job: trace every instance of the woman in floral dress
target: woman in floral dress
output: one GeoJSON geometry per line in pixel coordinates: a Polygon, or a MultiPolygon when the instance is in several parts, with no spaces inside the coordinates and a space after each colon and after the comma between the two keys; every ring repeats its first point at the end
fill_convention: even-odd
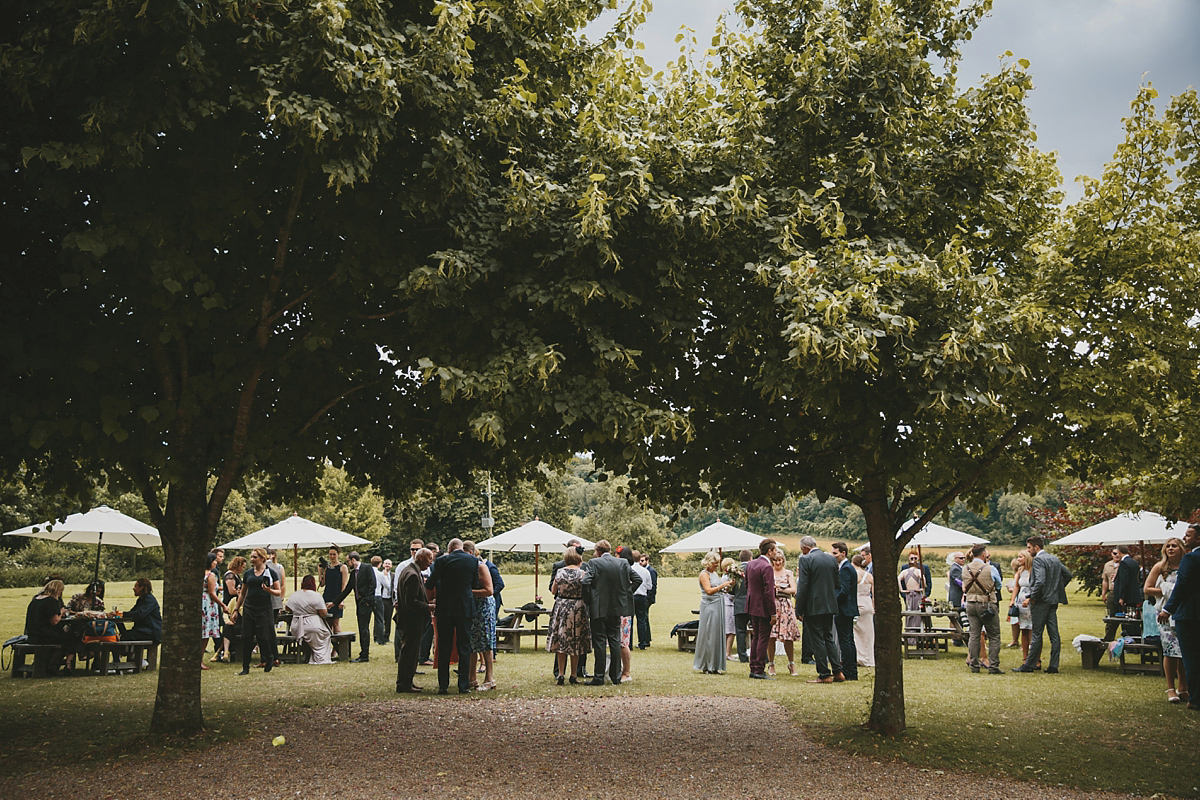
{"type": "Polygon", "coordinates": [[[556,654],[558,666],[558,685],[564,685],[564,676],[569,674],[570,684],[576,684],[580,657],[591,651],[591,634],[589,613],[583,598],[583,573],[580,567],[583,559],[576,548],[569,548],[564,557],[564,566],[557,573],[551,587],[555,600],[548,623],[547,651],[556,654]],[[568,655],[571,662],[570,673],[565,670],[568,655]]]}
{"type": "Polygon", "coordinates": [[[776,624],[772,627],[768,650],[768,674],[775,675],[774,659],[776,651],[776,641],[782,641],[788,661],[789,674],[793,676],[798,675],[794,662],[794,642],[800,638],[800,630],[793,604],[797,589],[793,573],[784,567],[785,557],[778,549],[771,562],[774,570],[776,593],[776,624]]]}
{"type": "MultiPolygon", "coordinates": [[[[1161,560],[1152,567],[1143,587],[1148,602],[1153,602],[1160,613],[1174,590],[1178,569],[1184,553],[1183,543],[1179,538],[1171,537],[1163,544],[1161,560]]],[[[1179,641],[1172,619],[1168,618],[1159,624],[1163,666],[1167,685],[1167,700],[1171,703],[1188,702],[1189,696],[1179,641]]]]}
{"type": "MultiPolygon", "coordinates": [[[[216,556],[210,553],[202,587],[202,654],[206,652],[208,640],[213,639],[214,652],[220,652],[221,624],[221,612],[227,611],[227,607],[220,599],[217,593],[217,580],[215,572],[216,556]]],[[[210,667],[201,659],[201,668],[207,671],[210,667]]]]}

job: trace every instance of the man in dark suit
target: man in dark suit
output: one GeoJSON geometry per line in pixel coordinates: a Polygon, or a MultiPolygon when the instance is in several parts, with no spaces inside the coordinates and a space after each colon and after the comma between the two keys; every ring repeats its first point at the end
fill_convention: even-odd
{"type": "Polygon", "coordinates": [[[1120,545],[1116,548],[1121,554],[1121,559],[1118,565],[1114,581],[1114,590],[1118,611],[1131,618],[1131,622],[1122,625],[1125,636],[1139,635],[1141,627],[1141,609],[1143,598],[1142,586],[1143,582],[1138,563],[1129,553],[1129,548],[1125,545],[1120,545]]]}
{"type": "Polygon", "coordinates": [[[448,544],[446,553],[435,560],[426,586],[436,604],[435,612],[438,646],[438,670],[439,694],[448,694],[451,642],[456,642],[458,653],[458,690],[460,694],[468,694],[470,682],[470,627],[474,614],[472,586],[479,569],[479,560],[474,556],[462,550],[462,539],[454,538],[448,544]]]}
{"type": "Polygon", "coordinates": [[[641,584],[641,577],[630,571],[628,560],[615,558],[610,552],[611,546],[607,540],[601,540],[595,544],[594,555],[584,566],[583,584],[590,597],[588,605],[591,620],[594,655],[594,677],[587,685],[604,686],[605,665],[609,664],[608,673],[613,684],[621,684],[620,620],[622,616],[632,616],[633,609],[632,590],[641,584]]]}
{"type": "Polygon", "coordinates": [[[351,572],[350,579],[337,603],[341,603],[353,590],[356,598],[356,614],[358,626],[358,640],[360,647],[359,658],[352,659],[352,663],[362,663],[369,662],[370,650],[370,625],[375,609],[375,592],[376,582],[374,570],[370,565],[362,562],[358,553],[352,551],[347,558],[347,564],[351,572]]]}
{"type": "Polygon", "coordinates": [[[747,582],[744,576],[745,565],[751,560],[752,555],[750,550],[744,548],[739,554],[740,566],[743,572],[743,578],[737,583],[733,595],[736,646],[740,663],[745,663],[749,661],[747,633],[750,616],[746,609],[747,601],[747,582]]]}
{"type": "Polygon", "coordinates": [[[1178,569],[1174,591],[1157,617],[1160,623],[1172,618],[1179,642],[1184,669],[1187,679],[1188,700],[1187,709],[1200,712],[1200,545],[1200,529],[1195,525],[1190,525],[1183,540],[1185,549],[1192,548],[1182,558],[1178,569]]]}
{"type": "MultiPolygon", "coordinates": [[[[564,554],[574,549],[579,555],[583,556],[582,546],[580,540],[576,538],[573,538],[568,541],[564,554]]],[[[550,576],[550,585],[552,585],[558,573],[565,565],[565,559],[560,559],[552,564],[550,576]]],[[[582,679],[586,677],[586,664],[587,658],[586,653],[580,655],[578,665],[577,679],[582,679]]],[[[556,679],[558,676],[558,663],[556,654],[553,661],[553,674],[556,679]]]]}
{"type": "Polygon", "coordinates": [[[837,611],[838,563],[833,556],[819,550],[812,536],[803,536],[800,541],[802,554],[799,559],[797,575],[796,611],[798,619],[802,620],[806,628],[811,627],[811,642],[818,677],[808,683],[826,683],[841,682],[845,680],[841,658],[833,633],[834,617],[837,611]]]}
{"type": "Polygon", "coordinates": [[[857,662],[857,652],[853,632],[854,621],[858,614],[857,591],[858,576],[853,564],[849,561],[847,545],[843,542],[836,542],[831,545],[838,567],[838,584],[836,592],[836,602],[837,608],[834,618],[834,624],[837,634],[842,672],[847,681],[858,681],[857,662]]]}
{"type": "Polygon", "coordinates": [[[401,693],[422,691],[412,683],[417,670],[420,641],[431,617],[431,609],[422,572],[432,564],[433,556],[431,551],[422,547],[400,572],[396,579],[395,612],[396,634],[399,647],[396,692],[401,693]]]}
{"type": "Polygon", "coordinates": [[[1061,645],[1057,622],[1057,605],[1067,602],[1065,587],[1072,577],[1070,571],[1054,556],[1044,550],[1045,540],[1040,535],[1027,538],[1027,548],[1032,557],[1030,594],[1022,603],[1031,607],[1033,629],[1027,658],[1021,666],[1013,669],[1014,672],[1035,672],[1041,656],[1043,633],[1048,633],[1051,644],[1051,654],[1046,674],[1058,674],[1061,645]]]}
{"type": "Polygon", "coordinates": [[[750,615],[752,627],[749,657],[750,679],[774,680],[765,671],[771,629],[775,623],[776,615],[774,570],[770,560],[776,552],[776,541],[768,538],[761,541],[759,547],[759,556],[747,562],[744,567],[746,590],[746,613],[750,615]]]}

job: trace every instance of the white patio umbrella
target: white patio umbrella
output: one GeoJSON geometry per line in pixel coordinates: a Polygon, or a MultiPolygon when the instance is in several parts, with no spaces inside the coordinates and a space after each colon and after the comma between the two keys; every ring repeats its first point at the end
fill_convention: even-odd
{"type": "Polygon", "coordinates": [[[570,539],[578,539],[584,548],[594,548],[594,543],[557,528],[542,521],[536,519],[523,525],[476,544],[477,549],[497,550],[505,552],[533,552],[535,556],[535,597],[538,591],[539,556],[542,548],[562,550],[570,539]]]}
{"type": "Polygon", "coordinates": [[[98,506],[84,513],[70,515],[61,523],[49,522],[28,526],[2,534],[6,536],[19,536],[45,539],[58,542],[93,544],[97,545],[94,580],[98,579],[100,549],[105,544],[137,548],[161,546],[161,540],[156,529],[107,506],[98,506]]]}
{"type": "Polygon", "coordinates": [[[333,545],[344,547],[366,544],[372,544],[370,540],[340,531],[336,529],[294,515],[280,522],[220,546],[224,549],[250,549],[254,548],[293,549],[293,591],[296,590],[298,578],[298,549],[328,548],[333,545]]]}
{"type": "Polygon", "coordinates": [[[1188,526],[1186,522],[1171,523],[1164,517],[1156,513],[1144,511],[1139,513],[1123,513],[1111,519],[1085,528],[1049,543],[1056,546],[1109,546],[1147,543],[1154,544],[1161,544],[1171,537],[1182,538],[1188,526]]]}
{"type": "MultiPolygon", "coordinates": [[[[909,543],[909,546],[939,548],[968,548],[976,544],[987,544],[988,540],[931,522],[918,532],[909,543]]],[[[911,528],[912,522],[900,529],[902,533],[911,528]]]]}
{"type": "MultiPolygon", "coordinates": [[[[909,542],[909,546],[915,546],[923,564],[922,547],[938,548],[970,548],[977,544],[987,544],[988,540],[931,522],[925,525],[909,542]]],[[[901,528],[901,533],[910,529],[915,522],[915,519],[901,528]]]]}
{"type": "Polygon", "coordinates": [[[712,550],[726,550],[757,549],[762,540],[767,537],[746,531],[718,520],[698,532],[676,542],[660,551],[666,553],[708,552],[712,550]]]}

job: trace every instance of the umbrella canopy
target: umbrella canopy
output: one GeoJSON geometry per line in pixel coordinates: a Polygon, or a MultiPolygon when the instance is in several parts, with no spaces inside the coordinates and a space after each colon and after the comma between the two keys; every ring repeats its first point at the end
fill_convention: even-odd
{"type": "Polygon", "coordinates": [[[756,550],[762,541],[766,537],[743,530],[718,520],[698,532],[665,548],[660,552],[669,553],[707,552],[713,550],[736,550],[747,549],[756,550]]]}
{"type": "MultiPolygon", "coordinates": [[[[987,544],[988,540],[934,523],[929,523],[913,537],[908,546],[921,548],[925,547],[936,548],[969,548],[976,544],[987,544]]],[[[902,532],[906,531],[911,527],[911,523],[903,528],[902,532]]]]}
{"type": "Polygon", "coordinates": [[[6,536],[21,536],[61,542],[97,545],[94,580],[98,578],[100,547],[105,544],[137,548],[161,546],[161,540],[156,529],[107,506],[98,506],[85,513],[69,515],[62,523],[49,522],[24,527],[4,534],[6,536]]]}
{"type": "Polygon", "coordinates": [[[573,535],[546,523],[536,519],[521,526],[476,544],[476,549],[500,550],[506,552],[535,552],[535,598],[538,593],[539,563],[540,550],[544,548],[556,551],[562,551],[570,539],[578,539],[584,549],[594,547],[594,543],[573,535]]]}
{"type": "Polygon", "coordinates": [[[594,547],[594,543],[564,531],[539,520],[534,520],[521,526],[476,544],[477,549],[497,550],[507,552],[538,552],[542,549],[562,550],[570,539],[578,539],[585,549],[594,547]]]}
{"type": "Polygon", "coordinates": [[[332,545],[342,547],[371,544],[370,540],[340,531],[294,515],[280,522],[220,546],[225,549],[279,548],[305,549],[326,548],[332,545]]]}
{"type": "Polygon", "coordinates": [[[1081,530],[1049,543],[1056,546],[1104,546],[1127,545],[1142,543],[1161,544],[1171,537],[1182,538],[1188,526],[1186,522],[1171,523],[1164,517],[1156,513],[1143,511],[1139,513],[1123,513],[1113,518],[1081,530]]]}
{"type": "Polygon", "coordinates": [[[360,537],[294,515],[280,522],[220,546],[224,549],[250,549],[254,548],[293,549],[293,591],[298,586],[298,549],[327,548],[334,545],[341,547],[371,544],[370,540],[360,537]]]}

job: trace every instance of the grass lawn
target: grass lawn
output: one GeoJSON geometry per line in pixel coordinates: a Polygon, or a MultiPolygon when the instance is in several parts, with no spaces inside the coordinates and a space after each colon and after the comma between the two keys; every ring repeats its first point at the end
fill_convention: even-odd
{"type": "MultiPolygon", "coordinates": [[[[651,609],[654,643],[649,651],[633,651],[633,683],[621,688],[556,687],[550,676],[551,656],[529,650],[499,656],[497,671],[499,689],[490,696],[535,697],[660,694],[753,696],[779,701],[814,736],[849,751],[876,758],[899,759],[929,769],[962,768],[1047,783],[1180,796],[1200,795],[1191,755],[1200,747],[1200,715],[1166,703],[1163,678],[1120,674],[1106,659],[1099,670],[1085,672],[1070,640],[1079,633],[1102,634],[1100,601],[1077,594],[1058,612],[1063,638],[1062,675],[1013,675],[1007,669],[1018,664],[1019,650],[1002,649],[1003,677],[969,673],[964,664],[965,648],[952,648],[950,658],[905,662],[908,730],[903,740],[891,741],[860,731],[871,702],[871,670],[861,670],[861,682],[816,687],[803,682],[814,675],[811,667],[801,667],[801,677],[765,682],[747,680],[745,666],[734,663],[724,677],[693,674],[690,653],[679,653],[668,633],[675,623],[693,618],[699,595],[694,578],[661,579],[658,603],[651,609]]],[[[14,757],[3,759],[0,777],[45,768],[57,755],[104,762],[165,747],[145,736],[155,692],[156,674],[14,681],[7,672],[0,679],[0,697],[7,711],[6,747],[14,757]]],[[[242,736],[248,708],[268,716],[281,709],[394,697],[395,672],[390,644],[368,664],[337,664],[326,667],[284,667],[266,675],[236,676],[237,666],[216,664],[203,677],[205,715],[211,732],[193,745],[242,736]]],[[[0,589],[0,639],[20,633],[32,589],[0,589]]],[[[533,576],[512,576],[504,592],[508,607],[531,600],[533,576]]],[[[109,603],[116,598],[123,609],[132,605],[131,583],[108,584],[109,603]]],[[[489,702],[485,694],[462,697],[418,696],[413,702],[489,702]]],[[[417,681],[428,688],[437,686],[431,669],[417,681]]],[[[67,595],[83,590],[71,585],[67,595]]]]}

